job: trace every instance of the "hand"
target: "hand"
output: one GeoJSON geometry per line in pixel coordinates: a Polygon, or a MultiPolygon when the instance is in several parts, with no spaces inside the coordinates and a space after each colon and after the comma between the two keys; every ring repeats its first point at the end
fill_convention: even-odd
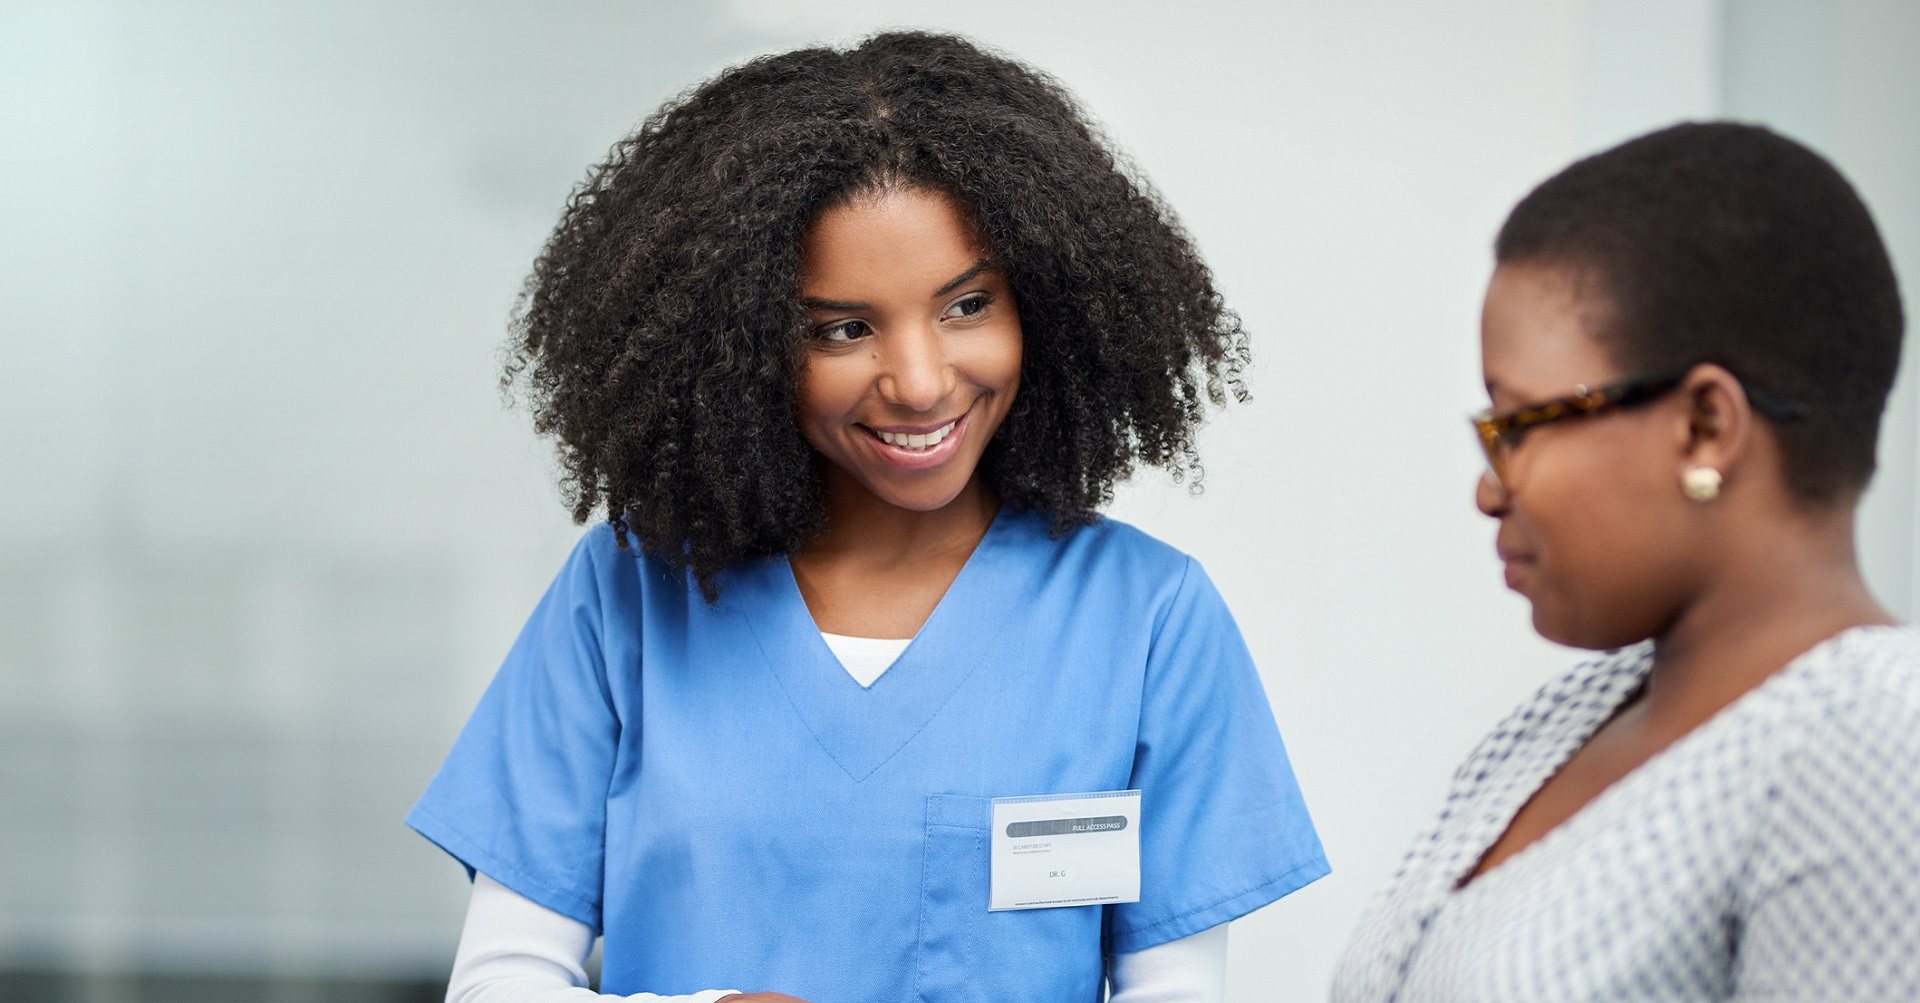
{"type": "Polygon", "coordinates": [[[807,1003],[809,1002],[786,994],[768,992],[759,992],[755,993],[735,994],[720,998],[719,1003],[807,1003]]]}

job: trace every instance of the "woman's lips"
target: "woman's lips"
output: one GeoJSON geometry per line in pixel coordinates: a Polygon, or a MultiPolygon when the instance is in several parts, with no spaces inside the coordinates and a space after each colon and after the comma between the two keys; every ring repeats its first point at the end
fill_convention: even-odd
{"type": "Polygon", "coordinates": [[[1505,539],[1504,534],[1496,537],[1495,544],[1496,555],[1502,561],[1505,584],[1510,589],[1518,590],[1519,586],[1535,562],[1534,555],[1505,539]]]}
{"type": "Polygon", "coordinates": [[[915,426],[890,425],[878,427],[861,425],[865,437],[877,455],[890,465],[903,470],[920,471],[937,467],[956,454],[968,430],[971,408],[957,418],[938,424],[915,426]]]}
{"type": "Polygon", "coordinates": [[[1519,585],[1534,564],[1534,559],[1529,555],[1501,552],[1499,556],[1503,562],[1504,580],[1508,588],[1518,590],[1519,585]]]}

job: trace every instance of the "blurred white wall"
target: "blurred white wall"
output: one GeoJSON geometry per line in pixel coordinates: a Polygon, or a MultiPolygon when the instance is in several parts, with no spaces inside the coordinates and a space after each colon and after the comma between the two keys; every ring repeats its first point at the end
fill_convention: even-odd
{"type": "Polygon", "coordinates": [[[1753,0],[1728,4],[1725,20],[1724,112],[1727,116],[1767,122],[1823,151],[1847,173],[1874,212],[1901,280],[1909,326],[1903,368],[1883,423],[1879,474],[1861,505],[1859,533],[1863,568],[1883,602],[1910,621],[1920,618],[1920,516],[1916,512],[1916,456],[1920,454],[1920,351],[1913,334],[1920,311],[1920,117],[1910,107],[1920,90],[1920,5],[1906,0],[1753,0]]]}
{"type": "MultiPolygon", "coordinates": [[[[1208,427],[1204,496],[1148,474],[1125,492],[1114,512],[1202,558],[1242,620],[1334,864],[1334,876],[1235,926],[1233,972],[1236,999],[1317,1000],[1360,908],[1434,809],[1455,763],[1492,722],[1571,657],[1531,636],[1523,602],[1502,590],[1487,527],[1469,503],[1478,457],[1461,415],[1479,405],[1476,320],[1493,234],[1513,200],[1570,159],[1671,120],[1728,113],[1774,123],[1833,155],[1877,211],[1911,291],[1920,259],[1920,125],[1903,105],[1919,88],[1920,15],[1895,0],[1767,4],[1582,0],[1198,2],[840,2],[419,4],[9,1],[0,13],[0,669],[0,966],[440,973],[448,962],[466,885],[455,867],[399,823],[575,534],[555,496],[549,452],[499,400],[494,378],[508,307],[571,183],[662,99],[752,54],[899,25],[954,28],[1052,71],[1084,99],[1182,215],[1256,339],[1255,400],[1208,427]]],[[[1910,354],[1861,534],[1870,576],[1892,608],[1916,615],[1914,352],[1910,354]]]]}

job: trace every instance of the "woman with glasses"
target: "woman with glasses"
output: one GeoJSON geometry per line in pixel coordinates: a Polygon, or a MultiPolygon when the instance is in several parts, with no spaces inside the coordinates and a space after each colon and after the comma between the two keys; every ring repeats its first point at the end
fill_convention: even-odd
{"type": "Polygon", "coordinates": [[[1490,466],[1476,489],[1477,506],[1494,521],[1507,585],[1531,601],[1533,626],[1549,641],[1604,652],[1547,686],[1497,727],[1460,768],[1438,820],[1422,835],[1364,919],[1336,975],[1336,1001],[1920,1000],[1920,639],[1870,596],[1856,562],[1853,513],[1873,471],[1878,424],[1899,360],[1903,321],[1894,275],[1870,215],[1846,181],[1819,155],[1759,127],[1696,123],[1662,130],[1578,162],[1539,186],[1514,209],[1500,234],[1482,321],[1483,370],[1493,407],[1472,419],[1490,466]]]}

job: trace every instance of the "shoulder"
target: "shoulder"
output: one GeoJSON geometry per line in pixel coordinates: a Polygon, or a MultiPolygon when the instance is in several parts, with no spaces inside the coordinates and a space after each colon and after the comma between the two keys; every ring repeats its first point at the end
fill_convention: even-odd
{"type": "Polygon", "coordinates": [[[1106,517],[1097,517],[1090,523],[1069,527],[1063,532],[1054,532],[1049,516],[1036,512],[1008,513],[1021,533],[1036,547],[1053,552],[1054,559],[1071,564],[1076,570],[1097,572],[1104,575],[1179,582],[1196,563],[1184,552],[1123,521],[1106,517]]]}
{"type": "Polygon", "coordinates": [[[1886,784],[1898,782],[1920,795],[1920,632],[1910,627],[1863,627],[1847,631],[1816,646],[1785,670],[1774,701],[1792,738],[1781,744],[1781,771],[1790,777],[1811,772],[1819,776],[1799,778],[1850,786],[1866,785],[1886,794],[1886,784]]]}
{"type": "MultiPolygon", "coordinates": [[[[1157,624],[1173,607],[1224,607],[1224,603],[1197,560],[1173,546],[1123,521],[1102,517],[1092,523],[1076,526],[1052,537],[1047,544],[1051,561],[1050,578],[1073,587],[1083,600],[1115,603],[1157,624]]],[[[1044,516],[1039,516],[1041,527],[1048,525],[1044,516]]]]}
{"type": "Polygon", "coordinates": [[[1754,763],[1755,849],[1747,871],[1750,904],[1816,873],[1843,883],[1866,873],[1880,894],[1909,895],[1920,892],[1920,869],[1915,869],[1910,847],[1920,844],[1920,635],[1910,628],[1858,628],[1821,643],[1791,664],[1765,686],[1766,701],[1749,718],[1736,746],[1744,761],[1754,763]]]}
{"type": "Polygon", "coordinates": [[[1864,627],[1844,632],[1809,651],[1799,666],[1799,690],[1810,718],[1835,729],[1865,729],[1870,733],[1897,732],[1903,735],[1920,735],[1920,632],[1911,627],[1864,627]]]}
{"type": "Polygon", "coordinates": [[[1036,577],[1037,595],[1055,611],[1048,615],[1094,617],[1118,629],[1140,628],[1149,636],[1157,636],[1170,623],[1232,624],[1225,603],[1197,561],[1180,550],[1120,520],[1104,518],[1058,530],[1047,514],[1029,511],[1004,513],[994,531],[1011,542],[1036,577]]]}
{"type": "Polygon", "coordinates": [[[1095,517],[1093,522],[1061,527],[1044,511],[1010,509],[1001,512],[990,531],[1053,582],[1076,585],[1095,594],[1131,594],[1177,590],[1195,562],[1186,554],[1118,519],[1095,517]]]}
{"type": "Polygon", "coordinates": [[[623,543],[614,524],[602,520],[581,533],[555,579],[554,588],[570,597],[575,606],[592,607],[612,620],[633,618],[643,611],[658,612],[663,606],[686,609],[703,602],[690,574],[643,550],[635,537],[629,535],[623,543]]]}

